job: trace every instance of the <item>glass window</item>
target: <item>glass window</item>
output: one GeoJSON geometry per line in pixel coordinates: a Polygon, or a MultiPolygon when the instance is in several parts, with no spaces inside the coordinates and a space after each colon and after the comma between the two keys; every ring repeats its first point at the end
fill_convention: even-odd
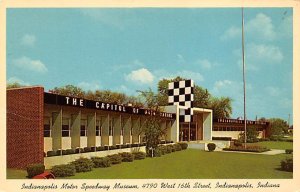
{"type": "Polygon", "coordinates": [[[114,125],[113,127],[114,123],[114,119],[112,118],[110,118],[109,123],[109,136],[113,136],[114,129],[114,125]]]}
{"type": "Polygon", "coordinates": [[[98,124],[96,127],[96,136],[100,136],[100,126],[98,124]]]}
{"type": "Polygon", "coordinates": [[[44,137],[50,137],[51,135],[50,125],[48,124],[44,124],[44,137]]]}
{"type": "Polygon", "coordinates": [[[69,137],[70,135],[70,130],[69,119],[63,119],[62,132],[62,137],[69,137]]]}
{"type": "Polygon", "coordinates": [[[85,125],[81,125],[80,130],[80,136],[86,136],[86,126],[85,125]]]}

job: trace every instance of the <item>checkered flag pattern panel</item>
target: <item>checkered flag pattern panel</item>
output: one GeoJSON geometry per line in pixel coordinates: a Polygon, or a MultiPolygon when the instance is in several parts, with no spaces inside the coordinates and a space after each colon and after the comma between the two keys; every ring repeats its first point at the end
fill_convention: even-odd
{"type": "Polygon", "coordinates": [[[192,80],[185,80],[181,81],[168,83],[168,101],[169,105],[178,105],[187,107],[188,109],[180,111],[180,122],[191,122],[192,120],[192,112],[191,108],[193,107],[194,95],[194,81],[192,80]]]}

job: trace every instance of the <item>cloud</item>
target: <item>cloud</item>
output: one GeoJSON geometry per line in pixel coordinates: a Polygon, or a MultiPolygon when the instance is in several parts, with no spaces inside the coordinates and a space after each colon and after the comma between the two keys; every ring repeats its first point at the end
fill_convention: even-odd
{"type": "Polygon", "coordinates": [[[125,76],[125,79],[128,81],[130,81],[138,83],[147,84],[151,84],[153,81],[154,80],[154,76],[149,70],[145,68],[141,68],[141,69],[131,71],[130,73],[125,76]]]}
{"type": "MultiPolygon", "coordinates": [[[[272,22],[272,19],[266,15],[262,13],[258,13],[254,18],[248,21],[245,21],[245,36],[246,38],[250,36],[251,36],[251,39],[267,41],[271,41],[275,39],[277,35],[274,29],[274,26],[272,22]]],[[[220,37],[220,39],[224,41],[227,40],[237,38],[241,38],[242,32],[241,27],[232,26],[226,30],[220,37]]]]}
{"type": "Polygon", "coordinates": [[[139,17],[131,10],[121,9],[116,10],[108,9],[81,9],[81,13],[85,16],[90,18],[94,21],[102,23],[106,25],[111,26],[117,28],[121,30],[125,28],[133,23],[136,23],[139,17]]]}
{"type": "Polygon", "coordinates": [[[270,40],[270,41],[275,39],[276,35],[275,30],[274,32],[274,27],[272,23],[272,19],[266,15],[262,13],[258,13],[255,18],[249,21],[245,26],[245,31],[251,33],[249,34],[255,35],[255,36],[265,40],[270,40]]]}
{"type": "Polygon", "coordinates": [[[28,86],[31,84],[27,82],[26,82],[21,79],[17,77],[10,77],[7,81],[7,83],[18,83],[22,85],[28,86]]]}
{"type": "Polygon", "coordinates": [[[25,34],[22,38],[21,40],[21,44],[27,46],[31,46],[31,47],[35,45],[36,39],[37,38],[33,35],[29,34],[25,34]]]}
{"type": "Polygon", "coordinates": [[[100,85],[98,82],[87,82],[83,81],[83,82],[78,83],[78,87],[79,87],[85,90],[90,90],[92,91],[99,90],[101,86],[100,85]]]}
{"type": "Polygon", "coordinates": [[[125,69],[131,69],[144,67],[144,63],[137,59],[134,60],[128,64],[117,65],[113,65],[112,68],[115,71],[117,71],[125,69]]]}
{"type": "Polygon", "coordinates": [[[23,56],[22,58],[16,59],[12,61],[13,65],[14,65],[19,68],[22,69],[35,72],[44,73],[48,71],[44,63],[43,63],[39,60],[33,60],[30,58],[23,56]]]}
{"type": "MultiPolygon", "coordinates": [[[[256,71],[260,69],[262,65],[268,64],[271,65],[277,64],[282,62],[284,56],[280,48],[274,45],[260,44],[251,43],[245,47],[246,70],[256,71]]],[[[237,65],[241,67],[242,69],[241,50],[239,49],[233,51],[233,54],[240,58],[237,61],[237,65]]]]}
{"type": "Polygon", "coordinates": [[[203,75],[197,72],[186,70],[184,70],[173,73],[169,71],[163,70],[156,70],[154,73],[157,78],[157,80],[166,79],[172,79],[178,76],[183,77],[181,78],[194,79],[192,80],[200,82],[204,81],[204,79],[203,75]]]}
{"type": "Polygon", "coordinates": [[[280,94],[280,89],[277,87],[268,86],[267,88],[266,86],[266,90],[269,95],[275,97],[275,96],[279,96],[280,94]]]}
{"type": "Polygon", "coordinates": [[[237,37],[240,36],[241,36],[241,28],[239,28],[235,26],[232,26],[224,32],[220,38],[220,39],[224,41],[228,39],[232,39],[237,37]]]}
{"type": "Polygon", "coordinates": [[[196,65],[200,65],[202,69],[211,69],[213,65],[214,67],[215,63],[213,63],[206,59],[200,59],[196,61],[196,65]]]}
{"type": "Polygon", "coordinates": [[[185,62],[186,62],[184,57],[180,54],[177,54],[177,62],[180,64],[185,64],[185,62]]]}

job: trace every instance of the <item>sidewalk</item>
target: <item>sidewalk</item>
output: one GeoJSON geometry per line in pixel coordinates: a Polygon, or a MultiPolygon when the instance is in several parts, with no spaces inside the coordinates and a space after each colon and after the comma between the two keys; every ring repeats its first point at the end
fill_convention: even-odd
{"type": "Polygon", "coordinates": [[[231,153],[230,152],[234,153],[238,153],[253,154],[257,154],[261,155],[259,154],[266,155],[271,155],[284,154],[285,152],[285,150],[273,149],[270,150],[272,151],[261,152],[263,153],[251,152],[235,151],[220,151],[223,152],[227,152],[231,153]]]}

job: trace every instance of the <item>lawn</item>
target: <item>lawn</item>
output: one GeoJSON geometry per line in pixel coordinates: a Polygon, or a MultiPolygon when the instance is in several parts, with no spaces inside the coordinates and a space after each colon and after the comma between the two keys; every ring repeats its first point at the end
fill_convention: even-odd
{"type": "MultiPolygon", "coordinates": [[[[74,176],[65,179],[153,179],[218,179],[287,179],[292,178],[292,173],[279,170],[280,161],[291,155],[282,154],[271,156],[269,155],[236,153],[214,152],[207,152],[194,149],[189,149],[187,150],[181,151],[169,154],[156,158],[147,158],[143,160],[137,160],[133,162],[120,164],[107,168],[95,168],[93,171],[84,173],[78,173],[74,176]]],[[[26,178],[26,171],[8,169],[7,178],[26,178]]]]}
{"type": "Polygon", "coordinates": [[[229,153],[219,152],[207,152],[194,149],[188,149],[188,150],[172,153],[156,158],[148,158],[144,160],[137,160],[133,162],[120,164],[107,168],[99,168],[95,169],[91,172],[83,173],[76,173],[76,175],[68,178],[69,179],[115,179],[186,179],[226,179],[224,178],[233,179],[259,179],[276,178],[280,179],[287,178],[292,178],[292,173],[282,171],[278,170],[281,160],[287,158],[286,154],[277,155],[273,156],[254,154],[229,153]]]}
{"type": "Polygon", "coordinates": [[[270,149],[284,149],[282,150],[289,149],[293,149],[293,142],[289,142],[277,141],[262,141],[264,142],[250,143],[246,144],[249,145],[257,145],[266,147],[270,149]]]}

